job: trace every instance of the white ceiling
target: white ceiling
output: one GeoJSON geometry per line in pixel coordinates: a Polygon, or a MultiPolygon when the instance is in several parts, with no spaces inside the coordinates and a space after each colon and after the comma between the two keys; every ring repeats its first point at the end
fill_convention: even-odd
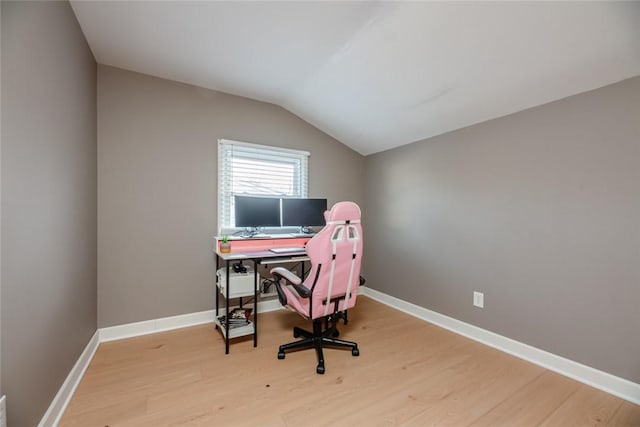
{"type": "Polygon", "coordinates": [[[346,2],[310,1],[291,2],[89,1],[72,0],[72,7],[98,63],[109,65],[278,104],[364,155],[395,147],[640,75],[640,2],[346,2]]]}

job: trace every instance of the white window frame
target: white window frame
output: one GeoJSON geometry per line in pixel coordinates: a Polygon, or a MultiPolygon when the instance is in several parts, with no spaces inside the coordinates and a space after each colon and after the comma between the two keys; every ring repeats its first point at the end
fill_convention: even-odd
{"type": "MultiPolygon", "coordinates": [[[[306,151],[277,147],[224,139],[218,139],[218,235],[232,234],[242,230],[231,223],[233,216],[233,199],[235,195],[287,197],[308,197],[308,160],[310,153],[306,151]],[[243,186],[234,177],[233,158],[242,158],[248,160],[281,162],[290,164],[293,168],[293,182],[291,190],[285,192],[282,188],[271,192],[234,191],[234,180],[236,189],[243,186]]],[[[266,233],[277,231],[288,232],[279,228],[264,229],[266,233]]],[[[260,173],[260,169],[256,169],[256,173],[260,173]]],[[[263,171],[268,174],[268,168],[263,171]]]]}

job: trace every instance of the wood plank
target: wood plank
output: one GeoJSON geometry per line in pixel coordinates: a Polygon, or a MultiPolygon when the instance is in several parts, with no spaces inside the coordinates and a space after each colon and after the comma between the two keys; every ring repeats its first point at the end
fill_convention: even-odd
{"type": "Polygon", "coordinates": [[[581,385],[579,389],[546,419],[541,424],[541,426],[551,427],[552,426],[603,426],[607,424],[622,403],[619,399],[612,395],[607,394],[586,385],[581,385]]]}
{"type": "Polygon", "coordinates": [[[580,383],[550,371],[546,371],[481,417],[470,425],[479,426],[511,425],[516,419],[518,425],[537,425],[560,406],[580,387],[580,383]]]}
{"type": "MultiPolygon", "coordinates": [[[[443,386],[447,393],[428,408],[409,421],[407,425],[459,426],[477,418],[481,416],[506,399],[522,387],[541,375],[544,369],[536,365],[524,363],[520,360],[494,349],[484,348],[487,354],[481,359],[476,360],[475,366],[447,379],[443,386]]],[[[429,390],[421,389],[414,397],[422,398],[429,390]]]]}
{"type": "Polygon", "coordinates": [[[623,401],[613,416],[609,421],[607,425],[610,426],[630,426],[636,427],[640,426],[640,406],[634,404],[626,401],[623,401]]]}
{"type": "Polygon", "coordinates": [[[293,340],[291,331],[294,325],[309,327],[309,323],[294,313],[282,310],[261,315],[259,347],[253,348],[251,338],[233,339],[230,354],[224,355],[224,341],[211,324],[101,344],[67,409],[59,426],[200,426],[223,425],[269,426],[395,424],[412,425],[526,425],[583,422],[595,418],[613,425],[629,425],[638,420],[638,407],[596,390],[378,303],[365,297],[359,297],[356,307],[349,312],[349,325],[340,325],[341,338],[358,342],[361,356],[353,357],[349,351],[330,349],[325,350],[326,375],[316,375],[316,353],[310,350],[287,354],[285,361],[276,358],[279,345],[293,340]]]}

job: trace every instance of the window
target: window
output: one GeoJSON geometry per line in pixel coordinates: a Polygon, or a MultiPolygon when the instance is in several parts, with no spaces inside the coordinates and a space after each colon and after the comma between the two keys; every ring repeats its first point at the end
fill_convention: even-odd
{"type": "Polygon", "coordinates": [[[236,231],[234,213],[234,195],[293,197],[307,197],[308,191],[308,152],[227,140],[219,140],[218,154],[218,227],[221,234],[229,233],[236,231]]]}

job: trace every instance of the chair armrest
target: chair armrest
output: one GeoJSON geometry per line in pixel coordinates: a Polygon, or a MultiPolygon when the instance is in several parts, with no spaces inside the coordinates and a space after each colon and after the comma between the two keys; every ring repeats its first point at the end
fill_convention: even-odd
{"type": "Polygon", "coordinates": [[[284,279],[288,281],[292,286],[295,291],[300,297],[304,298],[308,298],[312,292],[301,284],[303,280],[289,270],[283,267],[276,267],[269,271],[278,279],[275,283],[276,285],[276,290],[278,294],[279,300],[282,305],[287,305],[287,301],[286,296],[282,290],[280,279],[284,279]]]}
{"type": "Polygon", "coordinates": [[[284,267],[276,267],[270,270],[271,274],[277,275],[283,278],[294,285],[301,285],[302,281],[296,274],[284,267]]]}

